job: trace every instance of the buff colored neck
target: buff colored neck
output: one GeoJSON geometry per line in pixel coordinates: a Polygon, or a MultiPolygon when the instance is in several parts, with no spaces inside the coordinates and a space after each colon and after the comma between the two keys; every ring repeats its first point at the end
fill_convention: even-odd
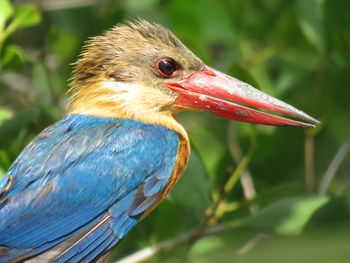
{"type": "Polygon", "coordinates": [[[111,81],[103,81],[98,84],[88,85],[81,87],[72,89],[74,93],[68,105],[68,114],[76,114],[109,118],[124,118],[137,120],[146,123],[164,126],[175,131],[184,139],[188,142],[188,135],[183,127],[174,117],[174,110],[172,106],[174,99],[169,96],[165,96],[160,90],[147,88],[136,84],[128,84],[111,81]]]}

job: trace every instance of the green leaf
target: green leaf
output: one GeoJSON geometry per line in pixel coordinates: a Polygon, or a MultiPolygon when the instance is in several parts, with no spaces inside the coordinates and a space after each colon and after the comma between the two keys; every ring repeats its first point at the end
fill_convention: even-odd
{"type": "Polygon", "coordinates": [[[218,1],[197,1],[196,4],[196,12],[199,20],[202,26],[203,32],[205,38],[209,43],[216,44],[235,41],[235,38],[233,30],[230,24],[231,15],[227,10],[225,6],[218,1]],[[210,15],[211,19],[208,19],[208,10],[210,10],[210,15]]]}
{"type": "Polygon", "coordinates": [[[0,127],[0,148],[1,148],[8,144],[12,140],[18,136],[21,131],[31,122],[35,119],[36,119],[39,114],[39,110],[36,108],[28,108],[18,113],[11,119],[4,121],[0,127]]]}
{"type": "Polygon", "coordinates": [[[281,199],[269,205],[262,209],[254,216],[248,221],[248,225],[264,229],[270,229],[275,232],[282,235],[299,235],[302,231],[304,227],[310,219],[314,213],[329,201],[329,197],[325,196],[312,196],[308,197],[296,197],[281,199]]]}
{"type": "Polygon", "coordinates": [[[6,21],[9,17],[10,18],[13,13],[13,9],[12,5],[11,5],[9,0],[1,0],[0,3],[0,31],[1,33],[3,29],[6,21]]]}
{"type": "Polygon", "coordinates": [[[0,125],[5,121],[12,118],[13,116],[13,112],[8,108],[4,107],[0,107],[0,125]]]}
{"type": "Polygon", "coordinates": [[[194,255],[199,256],[197,255],[208,253],[215,253],[218,249],[224,245],[225,245],[225,240],[224,240],[218,236],[209,236],[203,238],[196,243],[191,250],[191,254],[194,255]]]}
{"type": "Polygon", "coordinates": [[[36,63],[35,63],[32,69],[32,77],[34,86],[38,91],[39,97],[41,102],[50,103],[52,104],[52,96],[50,88],[49,78],[48,77],[47,70],[42,63],[38,62],[36,63]]]}
{"type": "Polygon", "coordinates": [[[19,28],[22,28],[32,26],[40,23],[41,21],[41,14],[35,7],[31,6],[22,6],[17,8],[16,7],[14,17],[11,23],[1,32],[0,37],[0,49],[2,45],[2,44],[13,32],[19,28]]]}
{"type": "Polygon", "coordinates": [[[14,68],[16,68],[22,65],[24,65],[23,64],[25,60],[25,55],[23,49],[19,46],[14,44],[10,44],[6,46],[6,47],[2,61],[3,65],[7,67],[14,68]]]}
{"type": "Polygon", "coordinates": [[[191,158],[185,173],[175,187],[171,194],[172,199],[176,202],[193,209],[204,210],[210,203],[210,192],[209,181],[207,177],[205,176],[205,172],[202,163],[197,155],[194,151],[191,155],[191,158]]]}
{"type": "Polygon", "coordinates": [[[324,50],[323,26],[322,27],[323,17],[323,10],[324,0],[298,0],[297,4],[298,16],[298,20],[302,31],[308,40],[315,46],[320,50],[324,50]]]}
{"type": "MultiPolygon", "coordinates": [[[[190,252],[187,262],[196,263],[212,263],[216,262],[223,263],[277,263],[281,262],[286,263],[294,263],[298,262],[305,263],[349,263],[350,251],[348,248],[349,233],[349,224],[328,225],[323,228],[313,229],[300,236],[291,238],[271,235],[266,235],[240,229],[225,232],[215,236],[207,236],[199,240],[193,247],[190,252]]],[[[150,262],[175,263],[182,263],[181,259],[178,260],[179,254],[168,255],[171,253],[167,253],[162,257],[167,260],[150,261],[150,262]],[[171,255],[173,258],[169,259],[171,255]]]]}
{"type": "Polygon", "coordinates": [[[15,11],[15,15],[14,19],[12,23],[17,25],[17,28],[22,28],[36,25],[40,23],[42,18],[40,13],[35,7],[31,6],[20,6],[22,7],[18,7],[15,11]]]}
{"type": "Polygon", "coordinates": [[[162,240],[170,238],[176,236],[181,229],[181,225],[185,223],[181,221],[181,211],[177,203],[172,202],[168,200],[164,200],[152,216],[148,221],[151,225],[149,227],[149,231],[148,236],[151,236],[157,240],[162,240]]]}

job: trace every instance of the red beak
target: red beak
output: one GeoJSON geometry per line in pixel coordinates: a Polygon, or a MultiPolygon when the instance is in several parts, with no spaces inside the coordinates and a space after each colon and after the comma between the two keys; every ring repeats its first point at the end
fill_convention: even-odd
{"type": "Polygon", "coordinates": [[[224,118],[234,120],[260,124],[282,126],[315,127],[315,124],[319,124],[319,121],[299,110],[271,96],[266,94],[239,80],[229,76],[210,67],[206,67],[204,71],[198,72],[191,75],[185,79],[177,82],[166,83],[167,87],[179,94],[174,104],[184,107],[199,110],[204,110],[224,118]],[[309,123],[301,122],[270,114],[265,112],[250,108],[248,107],[255,107],[277,113],[283,114],[303,120],[309,123]]]}

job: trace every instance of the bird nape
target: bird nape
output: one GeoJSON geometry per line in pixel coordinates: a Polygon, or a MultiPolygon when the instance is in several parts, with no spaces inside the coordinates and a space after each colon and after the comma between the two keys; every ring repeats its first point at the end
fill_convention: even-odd
{"type": "Polygon", "coordinates": [[[65,117],[42,132],[23,150],[0,182],[0,262],[102,262],[114,246],[145,216],[149,213],[163,200],[182,174],[188,161],[190,147],[186,132],[173,116],[180,111],[191,109],[206,111],[227,119],[267,125],[306,127],[313,127],[318,121],[299,110],[252,87],[232,77],[226,75],[206,65],[188,49],[168,30],[161,26],[142,21],[116,26],[101,36],[91,38],[87,43],[80,57],[76,63],[71,84],[71,96],[65,117]],[[295,119],[289,119],[272,113],[284,114],[295,119]],[[271,112],[261,112],[258,108],[271,112]]]}

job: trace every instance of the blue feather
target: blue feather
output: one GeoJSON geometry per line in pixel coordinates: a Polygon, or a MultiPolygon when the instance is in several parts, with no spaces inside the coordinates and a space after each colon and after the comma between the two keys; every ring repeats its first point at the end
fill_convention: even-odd
{"type": "Polygon", "coordinates": [[[51,249],[64,254],[55,257],[55,262],[76,262],[80,260],[84,262],[92,257],[97,257],[125,236],[138,221],[144,212],[155,202],[162,192],[170,177],[175,164],[179,142],[177,133],[162,126],[152,125],[128,119],[111,119],[77,115],[69,115],[44,131],[24,149],[0,183],[0,262],[11,262],[40,254],[46,256],[51,249]],[[108,214],[110,218],[105,223],[87,234],[85,230],[97,225],[108,214]]]}

